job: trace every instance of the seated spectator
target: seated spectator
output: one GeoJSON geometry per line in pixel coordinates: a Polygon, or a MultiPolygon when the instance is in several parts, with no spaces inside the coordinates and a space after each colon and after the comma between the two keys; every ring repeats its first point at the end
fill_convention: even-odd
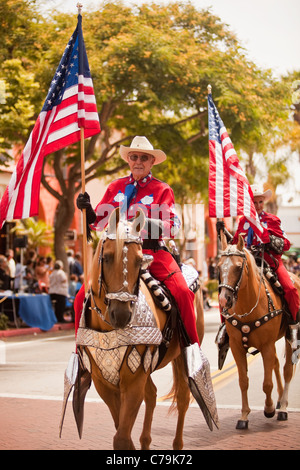
{"type": "Polygon", "coordinates": [[[34,293],[35,291],[35,286],[37,283],[37,281],[35,277],[34,262],[32,259],[28,259],[25,265],[24,282],[26,287],[25,288],[26,292],[30,293],[34,293]]]}

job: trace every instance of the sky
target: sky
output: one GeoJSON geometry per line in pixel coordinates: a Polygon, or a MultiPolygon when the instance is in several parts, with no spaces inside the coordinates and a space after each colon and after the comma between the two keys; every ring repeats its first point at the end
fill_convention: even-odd
{"type": "MultiPolygon", "coordinates": [[[[300,68],[300,29],[299,25],[300,11],[300,0],[191,0],[197,9],[212,7],[211,12],[220,17],[221,21],[229,25],[230,29],[235,32],[242,46],[247,50],[249,59],[262,68],[271,68],[277,76],[300,68]]],[[[61,11],[73,12],[77,15],[77,6],[78,0],[49,0],[40,2],[46,8],[56,8],[61,11]]],[[[82,13],[84,16],[84,8],[90,5],[97,5],[98,1],[80,0],[83,7],[82,13]]],[[[160,3],[168,2],[171,0],[161,0],[160,3]]],[[[132,3],[139,4],[138,0],[132,3]]]]}

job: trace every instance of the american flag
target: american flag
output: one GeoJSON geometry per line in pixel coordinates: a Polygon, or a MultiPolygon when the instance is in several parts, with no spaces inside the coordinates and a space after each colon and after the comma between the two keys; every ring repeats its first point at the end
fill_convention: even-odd
{"type": "Polygon", "coordinates": [[[47,97],[26,145],[13,173],[8,186],[5,191],[0,204],[0,229],[6,221],[25,218],[38,215],[39,209],[39,200],[40,184],[44,157],[49,154],[79,141],[81,137],[80,127],[84,129],[84,138],[90,137],[100,132],[100,126],[93,86],[82,33],[82,18],[79,13],[77,26],[68,43],[50,86],[47,97]]]}
{"type": "Polygon", "coordinates": [[[208,116],[209,138],[209,216],[219,218],[243,215],[247,218],[258,237],[263,231],[253,201],[253,194],[247,178],[239,163],[238,158],[233,145],[212,98],[210,92],[208,95],[208,116]]]}

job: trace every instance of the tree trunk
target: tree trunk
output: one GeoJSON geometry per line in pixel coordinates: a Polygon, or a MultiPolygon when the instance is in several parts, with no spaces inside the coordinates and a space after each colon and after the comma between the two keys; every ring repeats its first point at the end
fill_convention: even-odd
{"type": "Polygon", "coordinates": [[[75,212],[73,200],[74,198],[74,192],[72,197],[68,198],[66,197],[62,198],[62,199],[58,205],[55,218],[54,231],[55,234],[54,239],[54,250],[56,259],[60,259],[64,264],[64,270],[68,273],[69,269],[68,267],[67,254],[65,248],[65,234],[72,222],[75,212]]]}

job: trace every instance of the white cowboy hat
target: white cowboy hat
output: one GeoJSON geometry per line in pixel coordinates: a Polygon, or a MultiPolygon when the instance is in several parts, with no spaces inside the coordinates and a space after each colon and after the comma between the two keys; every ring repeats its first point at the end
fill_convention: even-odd
{"type": "Polygon", "coordinates": [[[128,154],[132,152],[142,152],[151,155],[155,157],[154,165],[161,163],[167,158],[166,154],[162,151],[158,149],[154,149],[152,145],[149,141],[145,136],[135,136],[129,148],[122,145],[120,147],[120,155],[122,159],[128,162],[128,154]]]}
{"type": "Polygon", "coordinates": [[[256,184],[252,184],[251,187],[253,195],[253,197],[259,197],[259,196],[263,197],[265,201],[267,201],[271,199],[272,195],[272,191],[269,189],[268,188],[265,192],[259,185],[256,184]]]}

